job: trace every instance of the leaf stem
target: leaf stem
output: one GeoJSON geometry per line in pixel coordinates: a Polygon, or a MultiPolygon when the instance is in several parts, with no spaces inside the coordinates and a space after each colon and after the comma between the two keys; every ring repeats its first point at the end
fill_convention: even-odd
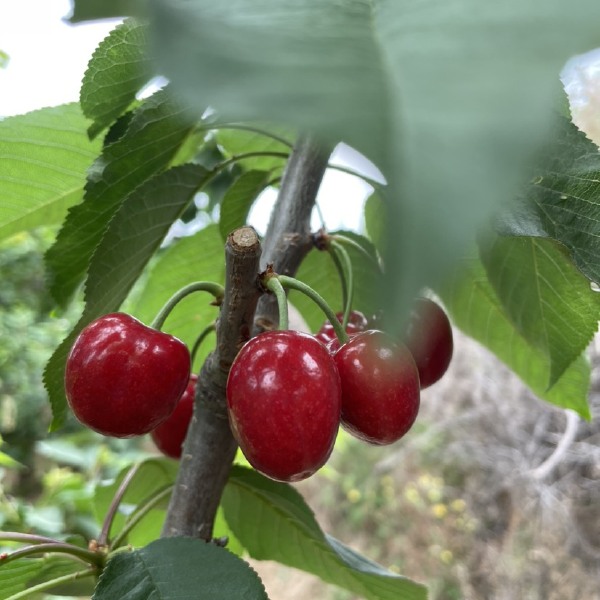
{"type": "Polygon", "coordinates": [[[371,254],[360,244],[351,238],[337,233],[329,235],[329,239],[332,243],[334,241],[357,250],[375,266],[379,272],[383,271],[382,267],[378,260],[371,254]]]}
{"type": "Polygon", "coordinates": [[[137,463],[131,467],[124,477],[115,494],[112,500],[104,520],[102,528],[98,540],[98,546],[108,546],[110,530],[119,505],[122,499],[133,479],[141,467],[141,463],[137,463]]]}
{"type": "Polygon", "coordinates": [[[97,569],[92,567],[88,569],[65,575],[49,580],[7,597],[6,600],[21,600],[31,595],[49,590],[59,585],[87,577],[96,575],[97,569]]]}
{"type": "Polygon", "coordinates": [[[276,297],[278,306],[279,316],[279,330],[287,330],[289,326],[287,298],[285,291],[278,277],[273,274],[267,274],[264,284],[266,288],[273,292],[276,297]]]}
{"type": "Polygon", "coordinates": [[[256,133],[272,139],[290,148],[294,148],[292,142],[278,135],[266,130],[256,127],[238,123],[215,123],[210,125],[210,129],[221,129],[244,130],[256,133]]]}
{"type": "Polygon", "coordinates": [[[338,320],[334,312],[329,305],[321,295],[303,282],[291,277],[283,275],[277,275],[277,277],[284,288],[294,289],[303,293],[313,300],[323,311],[328,319],[331,323],[340,343],[343,344],[347,342],[349,338],[342,325],[338,320]]]}
{"type": "Polygon", "coordinates": [[[164,499],[170,495],[173,489],[174,485],[171,484],[166,487],[149,498],[134,514],[125,524],[119,533],[115,537],[112,544],[112,550],[117,549],[123,542],[127,536],[152,509],[164,499]]]}
{"type": "Polygon", "coordinates": [[[84,562],[91,565],[102,566],[105,561],[105,556],[98,552],[94,552],[71,544],[60,542],[55,542],[51,543],[42,543],[26,546],[9,553],[0,560],[0,564],[3,565],[16,560],[38,554],[55,553],[60,553],[84,562]]]}
{"type": "Polygon", "coordinates": [[[30,544],[51,543],[60,543],[60,541],[52,538],[32,534],[28,534],[19,532],[0,532],[0,540],[20,542],[29,542],[30,544]]]}
{"type": "Polygon", "coordinates": [[[364,181],[376,189],[382,189],[386,185],[373,179],[354,170],[340,165],[336,165],[329,163],[327,166],[327,168],[333,169],[356,177],[364,181]]]}
{"type": "Polygon", "coordinates": [[[224,289],[219,283],[204,281],[198,281],[187,285],[176,292],[165,304],[160,310],[152,322],[151,327],[158,330],[162,328],[168,316],[180,301],[187,296],[198,291],[204,291],[212,294],[215,298],[215,304],[218,305],[222,302],[224,294],[224,289]]]}

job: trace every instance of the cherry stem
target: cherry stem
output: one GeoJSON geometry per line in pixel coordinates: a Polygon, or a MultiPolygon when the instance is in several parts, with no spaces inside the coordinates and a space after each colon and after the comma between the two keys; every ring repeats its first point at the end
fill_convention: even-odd
{"type": "Polygon", "coordinates": [[[276,296],[279,314],[279,330],[285,330],[289,329],[289,321],[288,314],[287,297],[284,289],[279,279],[279,276],[273,275],[269,275],[264,283],[265,287],[271,291],[276,296]]]}
{"type": "MultiPolygon", "coordinates": [[[[344,299],[344,310],[342,322],[342,327],[345,329],[347,325],[352,306],[354,294],[354,281],[352,264],[348,253],[344,247],[338,242],[331,240],[328,248],[331,256],[341,257],[343,265],[342,269],[338,268],[339,273],[344,285],[346,292],[343,297],[344,299]]],[[[335,263],[337,268],[339,263],[335,263]]]]}
{"type": "Polygon", "coordinates": [[[214,322],[209,325],[200,333],[193,346],[191,352],[191,364],[193,365],[196,355],[202,343],[208,335],[216,330],[216,326],[214,322]]]}
{"type": "Polygon", "coordinates": [[[379,272],[382,272],[382,267],[378,260],[371,254],[360,244],[351,238],[345,236],[341,234],[333,234],[329,236],[329,242],[338,242],[354,249],[359,252],[373,264],[374,264],[379,272]]]}
{"type": "Polygon", "coordinates": [[[326,316],[332,325],[340,344],[346,343],[349,338],[342,325],[338,320],[333,310],[321,295],[309,286],[302,282],[294,278],[283,275],[277,275],[277,278],[283,287],[296,290],[305,294],[319,306],[326,316]]]}
{"type": "Polygon", "coordinates": [[[38,554],[55,553],[64,554],[71,558],[83,561],[87,564],[98,566],[103,566],[105,559],[104,555],[98,552],[94,552],[71,544],[60,542],[53,542],[51,543],[41,543],[23,547],[7,554],[0,561],[2,565],[18,559],[38,554]]]}
{"type": "Polygon", "coordinates": [[[52,538],[32,534],[28,534],[19,532],[0,532],[0,540],[20,542],[29,542],[30,544],[51,543],[60,543],[60,541],[52,538]]]}
{"type": "Polygon", "coordinates": [[[21,600],[32,595],[49,590],[59,585],[70,582],[97,574],[97,569],[93,567],[88,569],[68,574],[46,581],[17,593],[6,598],[6,600],[21,600]]]}
{"type": "Polygon", "coordinates": [[[99,537],[97,541],[99,546],[108,546],[110,530],[119,505],[122,499],[133,479],[141,467],[141,463],[138,463],[133,465],[125,475],[112,500],[105,518],[103,524],[99,537]]]}
{"type": "Polygon", "coordinates": [[[171,494],[174,487],[174,485],[168,485],[168,486],[156,493],[148,499],[137,510],[127,523],[123,527],[119,533],[115,537],[112,544],[113,551],[121,545],[128,535],[152,509],[171,494]]]}
{"type": "Polygon", "coordinates": [[[343,266],[340,260],[340,257],[336,251],[332,249],[329,242],[326,249],[328,251],[334,265],[338,274],[342,290],[342,306],[346,306],[348,299],[348,289],[347,282],[343,266]]]}
{"type": "Polygon", "coordinates": [[[200,291],[208,292],[214,296],[216,305],[220,305],[224,296],[224,288],[219,283],[204,281],[198,281],[187,285],[176,292],[165,304],[161,309],[153,321],[151,327],[158,330],[162,328],[167,318],[174,308],[182,299],[191,294],[200,291]]]}

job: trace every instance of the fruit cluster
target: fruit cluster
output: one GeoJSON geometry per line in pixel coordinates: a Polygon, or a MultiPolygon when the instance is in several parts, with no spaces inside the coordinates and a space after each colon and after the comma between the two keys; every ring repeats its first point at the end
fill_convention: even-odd
{"type": "MultiPolygon", "coordinates": [[[[346,325],[347,341],[341,344],[328,321],[315,336],[291,330],[265,332],[248,341],[240,351],[231,368],[226,389],[228,411],[232,431],[248,461],[263,474],[280,481],[298,481],[311,475],[324,465],[331,453],[340,424],[353,435],[372,444],[390,444],[401,438],[412,426],[419,410],[420,390],[438,380],[446,370],[451,358],[453,346],[451,326],[443,310],[431,300],[420,298],[412,315],[405,339],[401,342],[378,330],[370,328],[368,320],[360,312],[352,311],[346,325]]],[[[66,363],[65,388],[68,401],[78,419],[93,430],[113,437],[129,437],[150,433],[157,447],[168,456],[179,459],[193,409],[197,376],[190,374],[190,354],[184,343],[174,337],[146,326],[127,314],[113,313],[96,319],[81,332],[71,350],[66,363]]]]}
{"type": "Polygon", "coordinates": [[[267,476],[280,481],[297,481],[308,477],[324,465],[331,453],[340,424],[353,435],[372,444],[391,444],[406,434],[416,419],[420,402],[420,390],[438,380],[448,368],[453,349],[452,330],[445,312],[430,299],[420,299],[413,312],[404,343],[396,340],[381,331],[368,328],[368,321],[360,312],[352,311],[346,327],[349,340],[341,345],[327,321],[315,336],[289,330],[266,332],[252,339],[242,348],[232,366],[227,383],[227,401],[232,431],[250,464],[267,476]]]}

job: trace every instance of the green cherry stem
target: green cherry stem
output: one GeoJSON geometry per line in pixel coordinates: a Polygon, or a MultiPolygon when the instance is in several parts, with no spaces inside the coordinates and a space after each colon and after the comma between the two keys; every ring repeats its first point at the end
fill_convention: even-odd
{"type": "Polygon", "coordinates": [[[97,541],[99,546],[107,546],[111,527],[119,505],[130,484],[141,467],[141,463],[134,464],[125,475],[112,500],[107,513],[105,517],[99,537],[97,541]]]}
{"type": "Polygon", "coordinates": [[[52,538],[32,534],[28,534],[19,532],[0,532],[0,541],[28,542],[31,544],[50,543],[60,543],[60,541],[52,538]]]}
{"type": "Polygon", "coordinates": [[[338,274],[342,290],[342,306],[346,306],[348,302],[348,286],[344,269],[340,259],[340,255],[331,247],[331,243],[329,243],[326,248],[330,256],[338,274]]]}
{"type": "Polygon", "coordinates": [[[371,254],[360,244],[351,238],[345,236],[341,234],[333,234],[329,236],[330,242],[339,242],[339,243],[352,248],[359,252],[376,267],[379,272],[383,270],[378,260],[371,254]]]}
{"type": "Polygon", "coordinates": [[[192,293],[199,291],[203,291],[208,292],[214,296],[216,305],[220,305],[224,296],[224,288],[220,284],[206,281],[199,281],[187,285],[176,292],[165,304],[161,309],[153,321],[151,325],[154,329],[160,330],[169,315],[177,304],[184,298],[192,293]]]}
{"type": "Polygon", "coordinates": [[[273,275],[268,275],[264,284],[266,288],[273,292],[276,297],[278,306],[279,316],[279,330],[286,330],[289,328],[289,324],[287,300],[287,296],[280,280],[281,276],[273,275]]]}
{"type": "Polygon", "coordinates": [[[88,550],[71,544],[60,542],[53,543],[41,543],[23,547],[18,549],[3,556],[0,560],[0,565],[19,559],[39,554],[54,553],[58,553],[66,555],[67,557],[82,561],[89,565],[102,566],[105,561],[105,557],[101,553],[88,550]]]}
{"type": "Polygon", "coordinates": [[[329,305],[321,295],[303,282],[291,277],[283,275],[277,275],[277,278],[283,287],[296,290],[303,293],[313,300],[321,309],[325,313],[326,317],[332,325],[340,344],[346,343],[349,338],[342,325],[338,320],[334,312],[329,305]]]}
{"type": "Polygon", "coordinates": [[[94,567],[91,568],[61,576],[41,583],[14,594],[6,598],[6,600],[21,600],[28,597],[53,588],[59,585],[87,577],[93,576],[97,574],[97,569],[94,567]]]}
{"type": "Polygon", "coordinates": [[[199,349],[201,345],[208,335],[216,330],[216,325],[214,322],[209,325],[200,333],[195,342],[190,353],[191,357],[191,364],[193,365],[196,356],[199,349]]]}
{"type": "Polygon", "coordinates": [[[345,329],[347,325],[352,306],[354,293],[354,284],[353,269],[351,261],[347,251],[340,243],[333,240],[331,240],[329,246],[329,251],[332,256],[339,255],[343,264],[343,269],[340,270],[340,275],[343,281],[345,281],[346,293],[344,296],[344,310],[342,323],[342,327],[345,329]]]}
{"type": "Polygon", "coordinates": [[[169,485],[162,489],[149,498],[134,514],[126,523],[121,530],[115,537],[112,544],[112,550],[119,548],[123,543],[127,536],[153,508],[170,495],[173,489],[174,485],[169,485]]]}

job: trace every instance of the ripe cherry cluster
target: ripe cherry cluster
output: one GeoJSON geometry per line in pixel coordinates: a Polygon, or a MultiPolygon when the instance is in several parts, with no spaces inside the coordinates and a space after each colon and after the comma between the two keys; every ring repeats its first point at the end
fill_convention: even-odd
{"type": "Polygon", "coordinates": [[[357,311],[352,312],[346,326],[349,340],[341,345],[327,321],[315,336],[289,330],[266,332],[250,340],[241,350],[232,366],[227,383],[227,400],[232,431],[248,461],[263,474],[280,481],[299,481],[311,475],[324,465],[331,453],[340,424],[354,436],[372,444],[383,445],[395,442],[408,432],[417,417],[420,401],[420,390],[440,379],[449,365],[453,349],[452,329],[444,311],[433,301],[424,298],[417,301],[404,342],[396,340],[384,332],[369,328],[367,319],[357,311]]]}
{"type": "MultiPolygon", "coordinates": [[[[263,474],[280,481],[298,481],[311,475],[324,465],[331,453],[340,424],[355,436],[372,444],[390,444],[401,438],[412,426],[418,413],[421,389],[437,381],[447,369],[453,350],[452,331],[445,312],[431,300],[421,298],[416,305],[403,343],[378,330],[370,329],[367,319],[357,311],[351,312],[346,328],[349,340],[341,345],[330,322],[326,322],[315,336],[290,330],[264,332],[246,343],[232,365],[227,384],[227,402],[232,431],[248,461],[263,474]]],[[[190,373],[190,355],[186,345],[175,337],[146,326],[126,313],[112,313],[99,318],[82,331],[73,345],[66,363],[65,388],[68,401],[78,419],[94,431],[114,437],[130,437],[150,433],[157,447],[167,456],[179,458],[192,414],[197,376],[190,373]]]]}

